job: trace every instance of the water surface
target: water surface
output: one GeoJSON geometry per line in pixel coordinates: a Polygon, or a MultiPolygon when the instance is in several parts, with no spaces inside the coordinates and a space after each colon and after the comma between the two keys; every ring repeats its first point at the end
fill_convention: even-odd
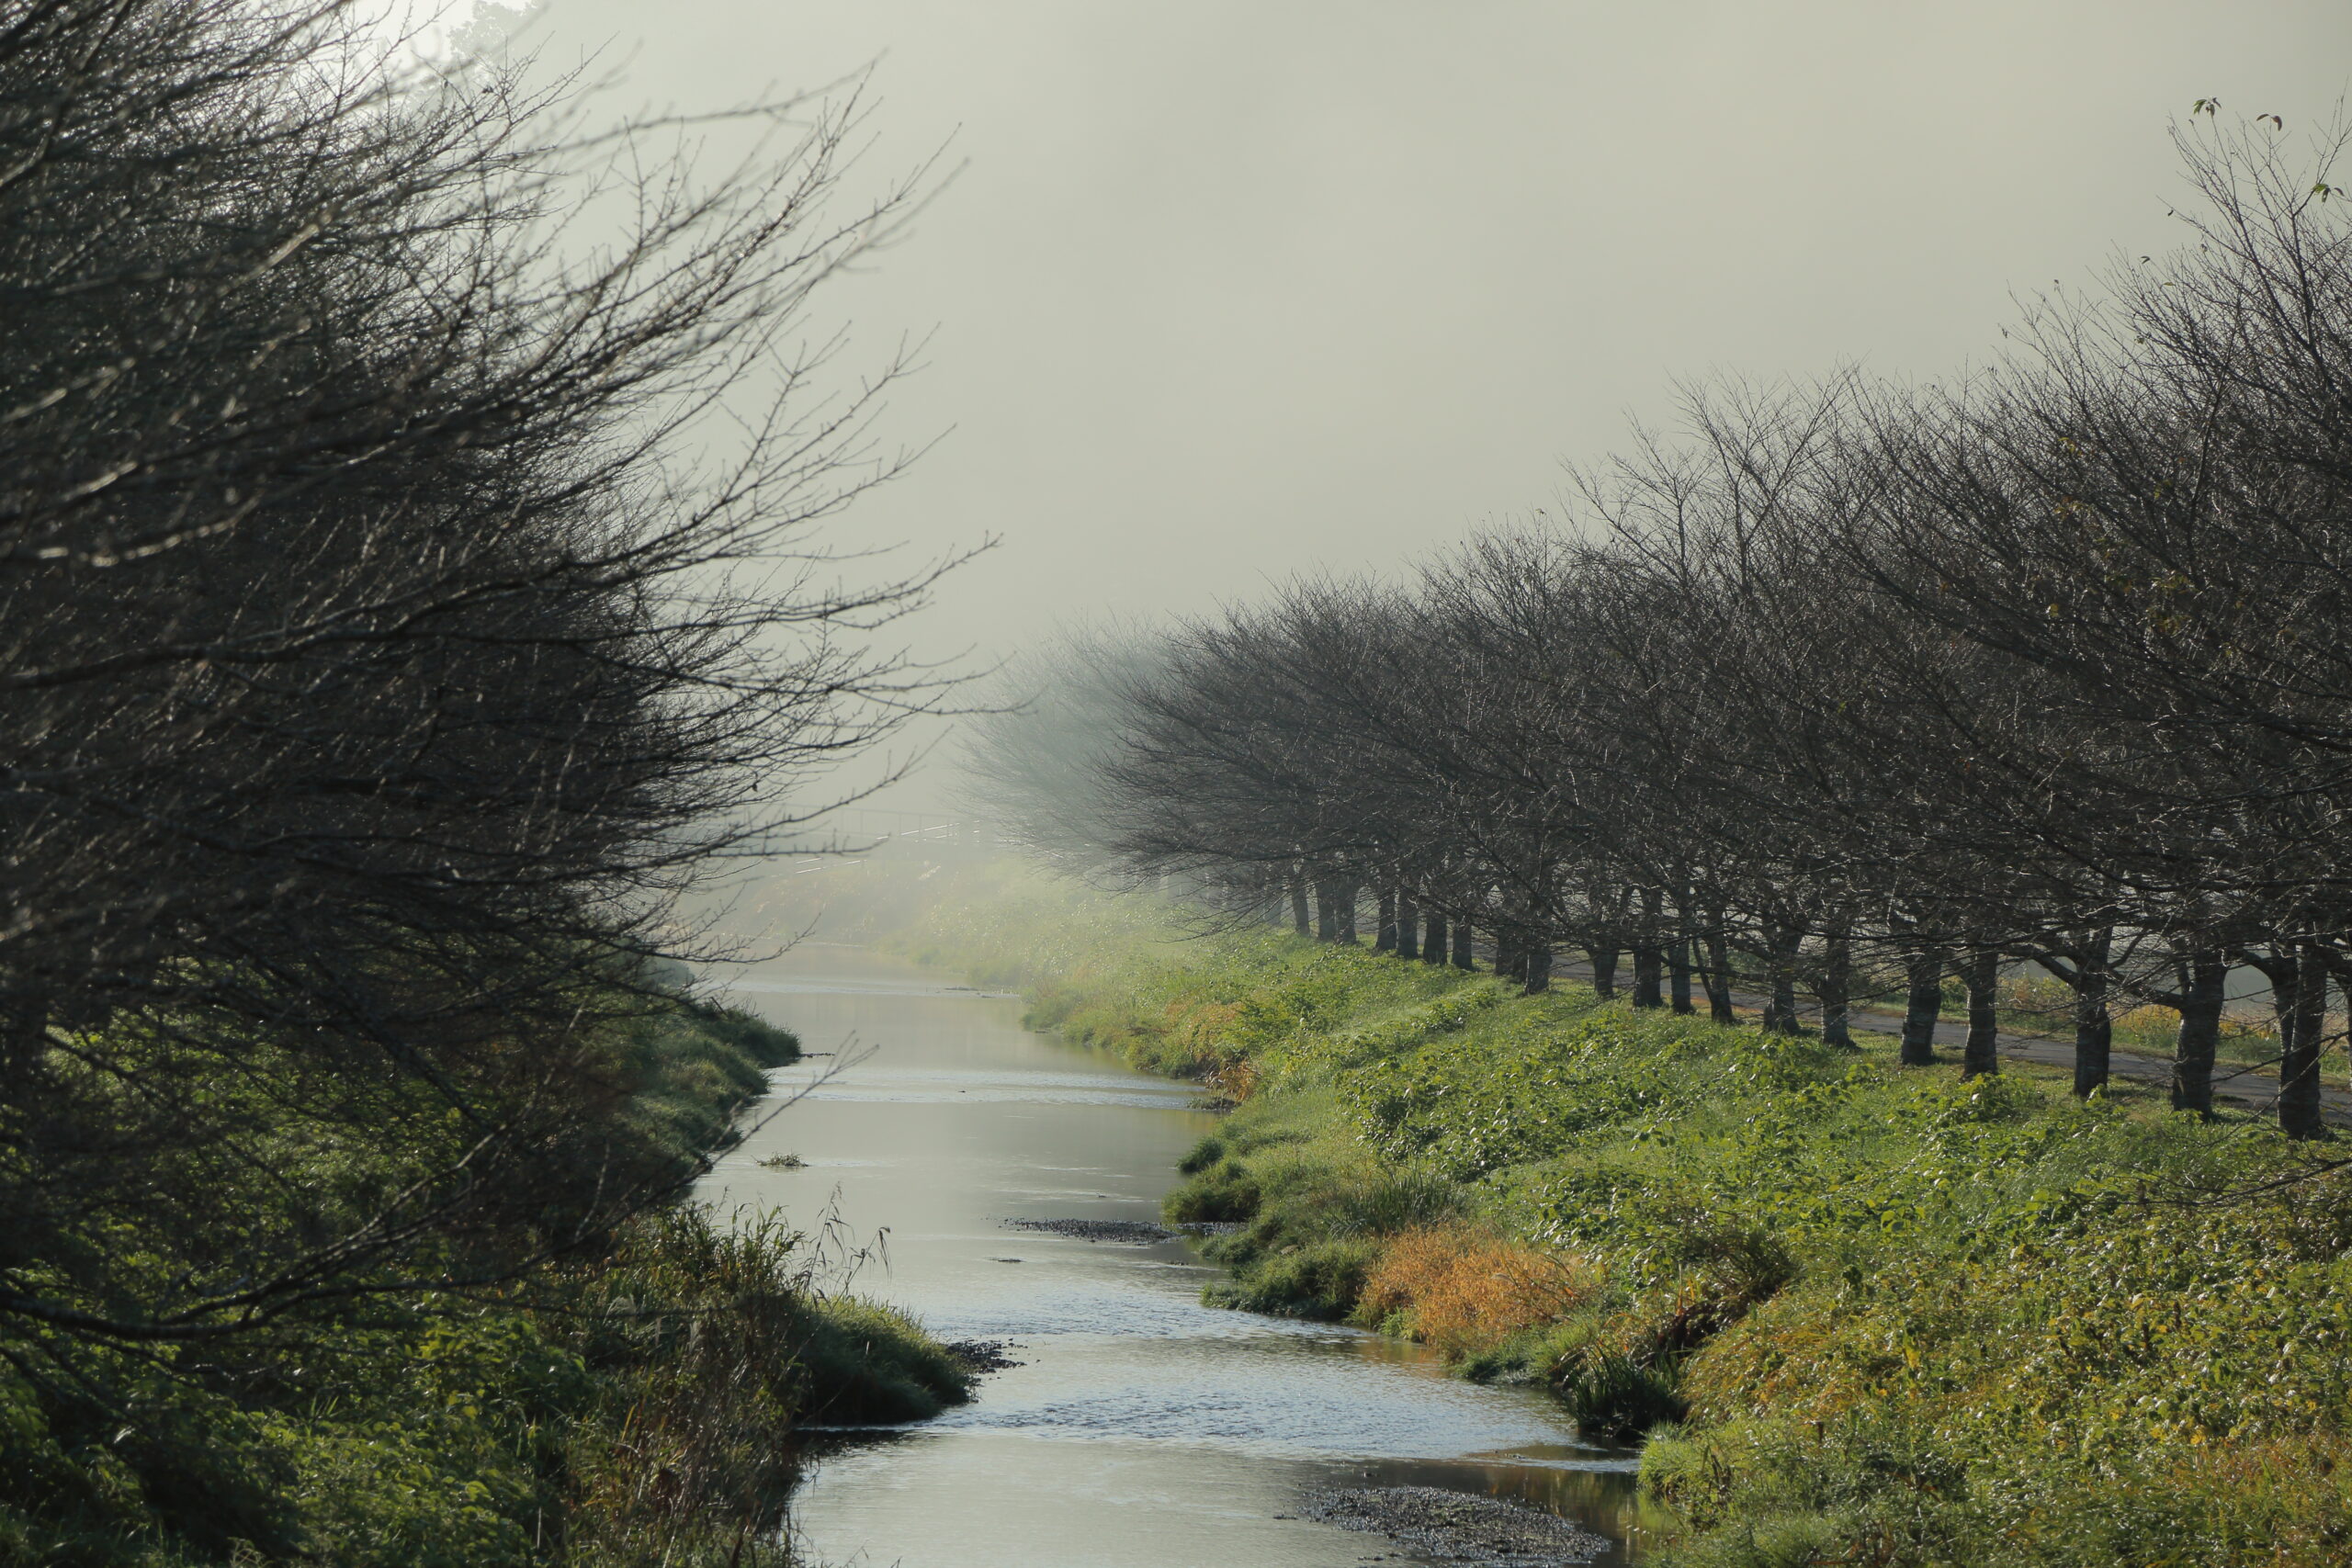
{"type": "Polygon", "coordinates": [[[725,1158],[707,1190],[717,1203],[779,1206],[804,1230],[827,1212],[876,1253],[855,1288],[910,1310],[944,1338],[1012,1339],[1020,1367],[985,1378],[977,1400],[928,1424],[829,1440],[793,1510],[805,1550],[824,1563],[943,1568],[1340,1568],[1373,1559],[1410,1562],[1382,1540],[1294,1517],[1304,1493],[1336,1485],[1430,1483],[1535,1501],[1622,1539],[1633,1461],[1623,1452],[1585,1447],[1543,1394],[1453,1381],[1425,1351],[1355,1331],[1204,1307],[1200,1289],[1219,1276],[1181,1241],[1139,1247],[1007,1229],[1007,1218],[1155,1219],[1179,1157],[1216,1119],[1192,1105],[1197,1091],[1022,1029],[1019,1001],[858,949],[809,943],[742,976],[738,1000],[797,1032],[816,1056],[775,1076],[776,1094],[804,1097],[725,1158]],[[757,1162],[789,1152],[806,1162],[798,1170],[766,1170],[757,1162]]]}

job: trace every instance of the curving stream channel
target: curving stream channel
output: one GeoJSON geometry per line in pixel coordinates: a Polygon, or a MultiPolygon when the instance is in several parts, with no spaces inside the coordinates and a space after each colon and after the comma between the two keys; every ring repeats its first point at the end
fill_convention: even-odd
{"type": "Polygon", "coordinates": [[[1007,1228],[1007,1219],[1154,1220],[1178,1158],[1216,1119],[1192,1107],[1195,1090],[1023,1029],[1019,1001],[956,985],[952,977],[858,949],[811,942],[737,979],[738,1000],[797,1032],[816,1056],[775,1075],[775,1092],[807,1096],[728,1155],[704,1189],[722,1211],[743,1203],[779,1207],[805,1230],[830,1206],[860,1242],[881,1238],[887,1256],[863,1266],[854,1288],[910,1310],[944,1339],[1011,1339],[1017,1367],[985,1377],[976,1401],[924,1425],[836,1437],[822,1445],[793,1508],[801,1545],[814,1562],[915,1568],[1313,1568],[1423,1561],[1386,1540],[1299,1517],[1306,1498],[1334,1488],[1412,1484],[1532,1501],[1611,1538],[1600,1563],[1626,1562],[1631,1457],[1582,1445],[1543,1394],[1453,1381],[1428,1354],[1369,1333],[1203,1307],[1201,1288],[1218,1275],[1180,1240],[1139,1247],[1007,1228]],[[789,1170],[759,1164],[788,1152],[806,1163],[789,1170]]]}

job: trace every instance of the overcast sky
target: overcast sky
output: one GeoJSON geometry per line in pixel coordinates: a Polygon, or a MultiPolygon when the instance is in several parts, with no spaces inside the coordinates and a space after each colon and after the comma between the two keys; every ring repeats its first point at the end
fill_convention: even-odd
{"type": "Polygon", "coordinates": [[[902,333],[932,334],[926,370],[895,398],[889,428],[909,442],[948,433],[913,473],[842,520],[843,536],[939,547],[997,534],[1004,543],[952,581],[910,635],[926,650],[1001,652],[1071,615],[1197,610],[1304,569],[1386,566],[1553,499],[1563,461],[1605,453],[1632,415],[1667,418],[1678,377],[1817,372],[1851,359],[1883,372],[1933,376],[1987,351],[2018,297],[2176,241],[2168,122],[2210,94],[2231,113],[2278,112],[2300,134],[2332,118],[2352,75],[2352,6],[2344,0],[2012,0],[1583,4],[1490,0],[548,0],[525,36],[552,60],[601,50],[628,102],[694,109],[824,83],[872,64],[871,175],[893,175],[945,143],[962,170],[905,243],[820,305],[878,362],[902,333]]]}

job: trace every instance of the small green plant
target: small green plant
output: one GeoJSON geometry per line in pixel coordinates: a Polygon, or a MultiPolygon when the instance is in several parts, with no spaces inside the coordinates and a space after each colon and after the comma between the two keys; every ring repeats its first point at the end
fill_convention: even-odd
{"type": "Polygon", "coordinates": [[[1197,1172],[1169,1193],[1163,1203],[1164,1216],[1174,1224],[1247,1222],[1258,1213],[1261,1195],[1259,1185],[1240,1161],[1224,1157],[1216,1164],[1197,1172]]]}
{"type": "Polygon", "coordinates": [[[1582,1433],[1590,1438],[1619,1441],[1639,1438],[1662,1423],[1679,1420],[1687,1412],[1669,1367],[1638,1362],[1623,1352],[1588,1345],[1577,1348],[1551,1366],[1547,1379],[1582,1433]]]}

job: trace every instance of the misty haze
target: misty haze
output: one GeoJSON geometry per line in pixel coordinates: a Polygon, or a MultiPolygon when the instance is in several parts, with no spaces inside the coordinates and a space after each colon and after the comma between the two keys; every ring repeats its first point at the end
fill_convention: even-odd
{"type": "Polygon", "coordinates": [[[918,1568],[1649,1564],[1658,1568],[2334,1568],[2352,1556],[2352,17],[2341,6],[1314,3],[0,0],[0,1564],[918,1568]]]}

